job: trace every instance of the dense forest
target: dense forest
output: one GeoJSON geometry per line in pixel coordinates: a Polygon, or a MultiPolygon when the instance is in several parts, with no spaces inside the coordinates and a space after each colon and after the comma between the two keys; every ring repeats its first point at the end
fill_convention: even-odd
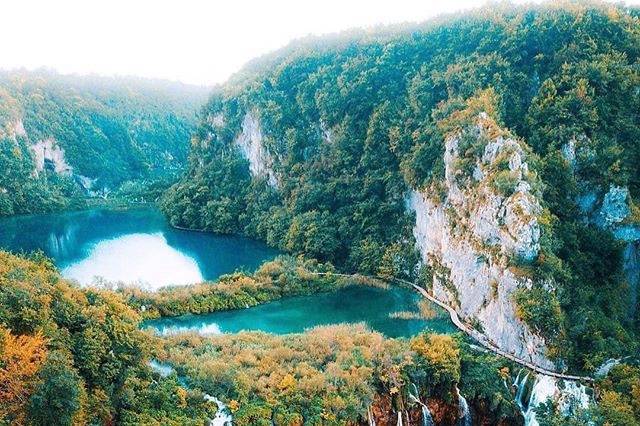
{"type": "Polygon", "coordinates": [[[0,215],[5,215],[52,210],[77,205],[85,195],[105,195],[125,184],[123,191],[141,190],[157,182],[170,182],[185,166],[189,145],[190,135],[196,122],[196,113],[205,101],[208,89],[176,83],[130,78],[113,78],[66,76],[47,71],[2,71],[0,75],[0,168],[4,171],[0,177],[0,215]]]}
{"type": "MultiPolygon", "coordinates": [[[[394,410],[414,410],[413,415],[419,417],[420,408],[407,395],[413,391],[449,407],[456,406],[457,383],[482,408],[482,414],[493,421],[519,418],[519,412],[501,378],[508,370],[506,362],[488,355],[473,355],[465,342],[450,336],[424,334],[409,341],[388,339],[361,326],[322,327],[301,335],[278,337],[252,333],[243,333],[210,340],[191,335],[160,339],[140,330],[140,311],[128,305],[121,294],[109,290],[79,289],[59,276],[50,260],[37,254],[28,259],[0,252],[0,424],[48,425],[53,417],[58,424],[152,424],[199,425],[216,413],[217,406],[204,398],[204,392],[225,398],[238,425],[274,424],[334,424],[357,423],[366,417],[367,407],[375,404],[380,416],[394,416],[394,410]],[[160,374],[148,365],[152,357],[175,365],[179,374],[160,374]]],[[[441,407],[441,416],[456,414],[456,409],[441,407]]]]}
{"type": "Polygon", "coordinates": [[[212,417],[218,407],[205,401],[202,392],[186,389],[178,383],[176,377],[164,378],[153,372],[147,364],[156,344],[151,337],[139,330],[140,316],[123,302],[120,296],[110,291],[82,290],[61,278],[49,259],[36,255],[30,259],[16,257],[0,251],[0,425],[51,425],[53,418],[58,425],[85,424],[151,424],[200,425],[208,417],[212,417]]]}
{"type": "MultiPolygon", "coordinates": [[[[145,329],[144,319],[243,309],[287,297],[330,291],[354,284],[386,286],[392,276],[411,280],[435,294],[433,282],[441,282],[454,296],[446,300],[477,333],[485,332],[477,318],[465,317],[451,269],[425,253],[416,229],[423,213],[410,207],[415,194],[443,209],[449,240],[470,234],[469,228],[495,218],[450,207],[449,198],[467,198],[464,205],[521,198],[511,214],[500,209],[500,223],[525,216],[531,243],[524,254],[506,251],[495,241],[474,241],[482,250],[472,261],[508,273],[517,287],[500,307],[542,340],[553,369],[593,377],[588,390],[577,381],[553,381],[556,393],[535,408],[536,423],[543,426],[640,426],[640,314],[637,278],[640,274],[640,10],[597,2],[548,3],[535,6],[498,5],[423,23],[303,39],[251,63],[206,98],[207,89],[173,83],[135,79],[62,76],[46,71],[0,72],[0,216],[81,207],[88,198],[118,197],[156,199],[173,226],[258,238],[286,253],[250,273],[237,271],[213,282],[149,291],[119,283],[85,288],[61,277],[52,260],[39,253],[17,255],[0,250],[0,425],[209,425],[223,405],[237,426],[360,425],[428,424],[447,425],[477,424],[521,425],[535,385],[544,377],[487,350],[463,333],[446,335],[423,332],[410,338],[391,339],[360,324],[321,326],[290,336],[253,332],[203,336],[192,332],[160,337],[145,329]],[[349,280],[316,272],[355,273],[349,280]],[[586,404],[571,398],[587,396],[586,404]]],[[[505,281],[491,280],[487,286],[497,295],[505,281]]],[[[434,314],[417,304],[415,315],[434,314]]]]}
{"type": "MultiPolygon", "coordinates": [[[[274,54],[254,61],[211,96],[195,137],[187,174],[166,194],[162,205],[172,224],[224,233],[244,233],[292,253],[303,253],[347,271],[405,276],[416,279],[434,272],[419,268],[412,228],[416,218],[406,207],[408,191],[418,189],[437,199],[444,176],[445,139],[460,132],[462,123],[481,113],[488,115],[499,135],[517,139],[527,152],[532,188],[542,207],[537,219],[542,226],[538,256],[531,260],[513,258],[512,267],[538,284],[517,292],[517,314],[548,341],[552,358],[567,360],[572,368],[591,371],[608,358],[621,356],[637,350],[638,313],[623,272],[623,242],[614,237],[612,223],[598,223],[588,210],[614,191],[624,195],[624,210],[628,212],[621,224],[638,223],[640,209],[632,201],[640,196],[640,46],[638,10],[598,3],[556,3],[533,7],[498,6],[417,25],[301,40],[274,54]]],[[[495,189],[507,195],[514,192],[514,180],[504,160],[492,181],[495,189]]],[[[484,149],[488,141],[465,141],[466,156],[484,149]]],[[[471,175],[474,164],[461,158],[457,168],[471,175]]]]}

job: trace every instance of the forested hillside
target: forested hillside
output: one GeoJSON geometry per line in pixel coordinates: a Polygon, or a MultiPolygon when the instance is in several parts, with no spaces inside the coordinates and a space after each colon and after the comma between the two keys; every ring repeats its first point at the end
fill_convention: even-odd
{"type": "MultiPolygon", "coordinates": [[[[443,424],[455,424],[458,414],[458,394],[464,393],[475,410],[475,418],[494,424],[518,424],[520,413],[508,388],[501,383],[510,376],[508,362],[490,354],[476,353],[458,336],[420,334],[411,339],[389,339],[360,325],[342,325],[319,327],[307,333],[283,336],[252,332],[208,337],[186,334],[161,339],[140,329],[139,304],[128,305],[120,293],[97,289],[81,289],[61,278],[49,259],[36,254],[27,259],[0,251],[0,425],[51,425],[54,418],[56,425],[207,425],[219,408],[203,391],[223,399],[233,415],[233,423],[239,426],[320,424],[335,425],[364,425],[372,415],[381,424],[395,424],[399,412],[416,424],[421,421],[421,406],[414,399],[429,400],[435,420],[443,424]]],[[[222,283],[225,293],[242,297],[243,288],[222,283]]],[[[172,306],[179,306],[185,299],[178,294],[172,306]]],[[[254,286],[246,276],[244,285],[251,291],[254,286]]],[[[275,276],[291,272],[270,270],[275,276]]],[[[238,275],[225,277],[227,281],[238,280],[238,275]]],[[[266,267],[260,275],[270,274],[266,267]]]]}
{"type": "Polygon", "coordinates": [[[108,291],[92,290],[85,291],[62,279],[49,260],[37,255],[30,259],[20,258],[0,251],[0,425],[161,424],[184,425],[201,425],[216,412],[218,406],[204,400],[202,392],[186,390],[174,377],[162,377],[152,371],[147,364],[155,347],[155,340],[138,329],[140,318],[117,294],[108,291]]]}
{"type": "Polygon", "coordinates": [[[637,260],[639,210],[633,200],[640,198],[640,11],[597,3],[556,3],[535,7],[499,7],[441,19],[421,25],[301,41],[253,63],[212,95],[195,137],[187,175],[164,197],[163,208],[173,224],[218,232],[249,234],[287,251],[312,256],[347,271],[404,276],[421,281],[459,309],[470,322],[506,348],[540,361],[592,372],[606,358],[623,356],[637,349],[637,260]],[[435,227],[420,228],[420,224],[437,217],[442,221],[447,236],[434,236],[435,227]],[[454,253],[461,247],[475,256],[462,266],[454,253]]]}
{"type": "Polygon", "coordinates": [[[196,114],[205,100],[208,89],[175,83],[131,78],[112,78],[65,76],[45,71],[0,72],[0,168],[4,171],[0,177],[0,215],[44,211],[64,207],[77,202],[85,195],[104,195],[128,181],[154,181],[171,179],[185,167],[190,135],[196,122],[196,114]]]}

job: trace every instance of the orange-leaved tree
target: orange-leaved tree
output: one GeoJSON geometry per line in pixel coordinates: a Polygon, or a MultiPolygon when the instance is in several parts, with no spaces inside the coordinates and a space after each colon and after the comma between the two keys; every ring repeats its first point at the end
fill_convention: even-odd
{"type": "Polygon", "coordinates": [[[0,326],[0,420],[5,420],[12,424],[19,425],[24,424],[29,398],[35,389],[38,382],[38,373],[46,358],[47,352],[43,336],[39,333],[32,335],[14,335],[7,329],[0,326]]]}

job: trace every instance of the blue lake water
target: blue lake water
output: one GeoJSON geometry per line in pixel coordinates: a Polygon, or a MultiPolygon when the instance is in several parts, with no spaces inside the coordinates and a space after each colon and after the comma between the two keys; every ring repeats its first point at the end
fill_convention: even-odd
{"type": "Polygon", "coordinates": [[[168,285],[182,285],[215,279],[221,275],[239,269],[252,271],[263,262],[276,256],[278,252],[257,241],[237,236],[226,236],[175,229],[169,226],[162,214],[156,208],[147,207],[125,210],[100,209],[39,215],[10,217],[0,220],[0,247],[16,252],[40,250],[53,259],[64,276],[85,285],[91,284],[101,279],[113,282],[135,283],[153,289],[168,285]]]}
{"type": "MultiPolygon", "coordinates": [[[[63,276],[75,280],[82,285],[90,285],[103,280],[115,283],[135,284],[152,290],[169,285],[184,285],[204,281],[213,281],[221,275],[238,270],[254,271],[261,263],[277,256],[278,252],[257,241],[237,236],[225,236],[171,228],[157,208],[147,207],[125,210],[101,209],[6,218],[0,220],[0,247],[16,252],[28,252],[40,250],[53,259],[63,276]]],[[[243,330],[257,330],[279,334],[302,332],[306,329],[321,325],[362,322],[390,337],[411,336],[425,329],[438,332],[450,332],[454,330],[447,318],[421,319],[399,319],[390,315],[399,312],[417,312],[419,297],[415,292],[401,288],[383,289],[358,286],[352,286],[335,292],[289,298],[246,309],[196,316],[192,315],[149,321],[144,324],[164,335],[190,331],[204,333],[231,333],[243,330]]]]}
{"type": "Polygon", "coordinates": [[[333,292],[284,299],[245,309],[201,315],[190,315],[146,321],[144,327],[152,329],[162,336],[186,332],[196,332],[202,334],[234,333],[244,330],[255,330],[278,334],[298,333],[314,326],[344,323],[364,323],[370,328],[391,337],[408,337],[425,330],[442,333],[449,333],[456,330],[443,312],[433,319],[408,319],[392,318],[390,314],[398,312],[417,312],[420,296],[415,292],[402,288],[392,288],[388,290],[362,286],[352,286],[333,292]]]}

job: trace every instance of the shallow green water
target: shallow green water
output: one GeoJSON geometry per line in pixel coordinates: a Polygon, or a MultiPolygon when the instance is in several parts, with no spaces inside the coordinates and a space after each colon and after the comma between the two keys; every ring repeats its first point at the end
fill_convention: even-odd
{"type": "Polygon", "coordinates": [[[170,227],[161,213],[156,208],[138,208],[127,210],[99,209],[51,214],[13,217],[0,220],[0,247],[14,251],[31,251],[39,249],[52,258],[65,277],[74,279],[83,284],[91,284],[98,276],[110,281],[135,282],[153,289],[162,286],[173,284],[180,285],[215,279],[221,275],[238,269],[253,270],[263,262],[276,256],[276,251],[259,242],[236,236],[223,236],[205,233],[178,230],[170,227]]]}
{"type": "Polygon", "coordinates": [[[402,311],[417,311],[417,302],[420,298],[415,292],[397,287],[389,290],[359,286],[354,286],[330,293],[325,293],[309,296],[289,298],[246,309],[202,315],[187,315],[175,318],[167,318],[147,321],[143,327],[154,329],[157,333],[165,335],[191,331],[206,334],[233,333],[244,330],[258,330],[278,334],[296,333],[315,326],[332,324],[365,322],[371,329],[381,332],[389,337],[405,337],[414,335],[426,329],[442,333],[448,333],[455,330],[446,317],[440,316],[432,320],[415,319],[407,320],[388,317],[390,313],[402,311]]]}

